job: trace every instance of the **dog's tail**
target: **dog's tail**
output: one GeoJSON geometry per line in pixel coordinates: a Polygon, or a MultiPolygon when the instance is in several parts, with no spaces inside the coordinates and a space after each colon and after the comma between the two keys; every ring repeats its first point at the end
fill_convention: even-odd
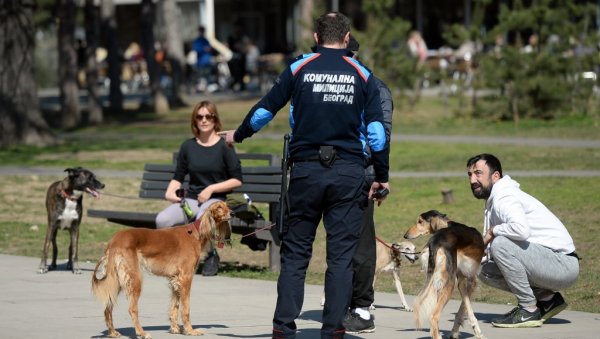
{"type": "Polygon", "coordinates": [[[107,250],[103,256],[101,257],[96,266],[92,276],[92,290],[97,299],[106,307],[111,307],[116,304],[117,298],[121,288],[120,285],[116,267],[117,263],[115,262],[114,255],[107,250]]]}
{"type": "Polygon", "coordinates": [[[451,296],[452,291],[454,287],[456,274],[453,263],[452,255],[443,247],[439,247],[436,249],[429,247],[429,258],[428,277],[425,286],[416,297],[413,309],[414,311],[416,328],[421,329],[424,325],[428,324],[432,313],[437,309],[443,308],[451,296]]]}

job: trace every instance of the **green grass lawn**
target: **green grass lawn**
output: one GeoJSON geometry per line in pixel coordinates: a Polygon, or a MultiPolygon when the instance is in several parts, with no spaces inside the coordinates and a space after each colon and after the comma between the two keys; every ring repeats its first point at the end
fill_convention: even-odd
{"type": "MultiPolygon", "coordinates": [[[[24,147],[13,149],[0,149],[0,162],[5,165],[49,166],[63,168],[82,165],[91,169],[142,170],[144,163],[170,163],[172,151],[176,151],[183,139],[189,137],[189,109],[182,109],[160,118],[145,114],[143,120],[126,122],[110,121],[101,126],[81,129],[65,133],[61,145],[44,148],[24,147]]],[[[598,177],[521,177],[515,176],[525,190],[538,198],[557,214],[569,229],[575,241],[578,253],[583,257],[579,281],[564,293],[571,310],[600,312],[600,257],[594,249],[600,240],[600,211],[598,203],[598,177]]],[[[402,172],[464,172],[467,158],[481,152],[493,152],[502,160],[505,172],[547,170],[599,170],[600,148],[574,148],[507,145],[481,145],[466,143],[408,142],[394,141],[392,145],[390,170],[402,172]]],[[[483,202],[472,197],[465,177],[391,179],[391,196],[376,212],[377,234],[389,242],[399,240],[419,214],[430,209],[439,209],[453,219],[481,229],[483,202]],[[447,205],[442,204],[442,189],[453,189],[455,203],[447,205]]],[[[420,103],[413,112],[395,112],[394,133],[418,135],[480,135],[484,136],[568,138],[600,140],[598,117],[574,117],[557,121],[521,121],[518,127],[509,122],[447,118],[444,114],[439,99],[433,98],[420,103]]],[[[0,253],[39,256],[45,233],[46,214],[44,206],[45,192],[51,181],[61,179],[61,172],[54,176],[6,176],[0,183],[0,253]]],[[[251,252],[235,236],[234,247],[222,250],[223,269],[220,274],[259,279],[276,279],[278,274],[267,271],[267,252],[251,252]]],[[[84,217],[80,242],[80,260],[96,261],[110,236],[122,226],[107,223],[103,220],[84,217]]],[[[281,154],[281,135],[287,131],[287,114],[282,111],[264,131],[236,146],[238,151],[281,154]]],[[[127,199],[106,195],[98,200],[85,197],[84,208],[156,211],[165,206],[167,202],[127,199]]],[[[306,282],[322,284],[325,267],[324,231],[320,228],[306,282]]],[[[254,101],[218,103],[225,129],[235,128],[254,101]]],[[[128,197],[136,197],[141,179],[113,178],[99,178],[107,184],[105,192],[128,197]]],[[[417,264],[402,267],[401,280],[406,293],[416,295],[423,282],[423,276],[417,264]]],[[[476,295],[477,300],[496,303],[515,303],[511,295],[481,285],[476,295]]],[[[381,291],[394,292],[392,277],[382,277],[375,288],[381,291]]],[[[59,232],[59,258],[66,258],[68,232],[59,232]]],[[[415,243],[421,247],[427,239],[418,239],[415,243]]]]}

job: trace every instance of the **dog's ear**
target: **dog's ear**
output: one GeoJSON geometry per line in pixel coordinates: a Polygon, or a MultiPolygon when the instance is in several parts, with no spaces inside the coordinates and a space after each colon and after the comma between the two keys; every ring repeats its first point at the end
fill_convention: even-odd
{"type": "Polygon", "coordinates": [[[200,218],[200,222],[198,230],[198,240],[200,240],[210,238],[211,233],[213,228],[215,224],[214,220],[212,216],[212,208],[208,208],[201,216],[200,218]]]}
{"type": "Polygon", "coordinates": [[[230,239],[231,235],[231,227],[229,221],[231,217],[231,211],[225,202],[218,202],[216,207],[216,211],[212,214],[215,221],[217,227],[217,231],[218,235],[222,242],[231,245],[230,239]]]}
{"type": "Polygon", "coordinates": [[[435,217],[431,218],[430,223],[432,229],[436,231],[441,229],[444,228],[448,227],[448,221],[445,217],[439,216],[441,217],[435,217]]]}
{"type": "Polygon", "coordinates": [[[77,167],[75,168],[68,168],[63,171],[67,172],[69,177],[80,175],[79,174],[82,168],[81,167],[77,167]]]}

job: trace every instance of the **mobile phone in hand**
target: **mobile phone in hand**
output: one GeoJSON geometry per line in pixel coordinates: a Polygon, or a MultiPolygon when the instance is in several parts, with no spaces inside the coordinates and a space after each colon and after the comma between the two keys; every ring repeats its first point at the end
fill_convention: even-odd
{"type": "Polygon", "coordinates": [[[385,197],[389,194],[389,190],[386,188],[380,188],[373,193],[372,196],[373,199],[381,199],[385,197]]]}

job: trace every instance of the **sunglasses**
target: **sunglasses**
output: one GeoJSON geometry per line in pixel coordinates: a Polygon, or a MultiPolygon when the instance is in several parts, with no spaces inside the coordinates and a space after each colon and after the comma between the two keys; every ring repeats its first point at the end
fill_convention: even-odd
{"type": "Polygon", "coordinates": [[[195,117],[195,118],[197,121],[201,121],[205,119],[208,121],[213,121],[215,120],[215,116],[211,114],[201,115],[203,114],[197,114],[195,117]]]}

